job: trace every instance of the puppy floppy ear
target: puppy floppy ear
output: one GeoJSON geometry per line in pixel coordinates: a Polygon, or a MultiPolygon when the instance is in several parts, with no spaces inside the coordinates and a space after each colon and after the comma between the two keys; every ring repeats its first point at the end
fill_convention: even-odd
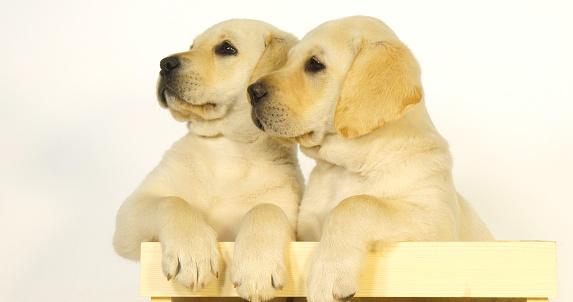
{"type": "Polygon", "coordinates": [[[362,42],[356,56],[346,76],[335,112],[334,127],[338,134],[345,138],[357,137],[369,133],[386,125],[398,119],[422,99],[422,90],[419,66],[408,48],[399,41],[382,41],[371,43],[362,42]]]}
{"type": "Polygon", "coordinates": [[[256,66],[250,78],[249,85],[253,83],[259,77],[279,68],[285,64],[287,59],[287,54],[289,50],[298,40],[295,36],[285,32],[281,32],[277,31],[272,33],[265,37],[265,49],[256,66]]]}

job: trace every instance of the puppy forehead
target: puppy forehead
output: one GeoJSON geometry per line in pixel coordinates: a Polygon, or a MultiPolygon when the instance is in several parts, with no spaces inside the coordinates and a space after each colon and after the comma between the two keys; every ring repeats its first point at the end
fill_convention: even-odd
{"type": "Polygon", "coordinates": [[[261,21],[244,19],[231,19],[217,24],[208,29],[194,39],[194,44],[211,43],[219,43],[225,40],[234,40],[231,42],[240,42],[244,41],[253,42],[260,42],[264,40],[265,36],[271,32],[270,24],[261,21]]]}
{"type": "Polygon", "coordinates": [[[353,51],[353,40],[351,37],[349,32],[345,32],[345,30],[338,31],[332,31],[325,28],[322,29],[318,28],[308,33],[304,38],[289,51],[288,59],[294,58],[296,62],[301,61],[305,61],[312,57],[316,57],[320,60],[334,60],[341,59],[340,55],[346,54],[350,55],[353,51]]]}
{"type": "Polygon", "coordinates": [[[293,49],[293,55],[301,56],[324,55],[336,50],[338,52],[346,49],[351,50],[355,39],[360,37],[362,34],[361,30],[357,30],[357,24],[347,19],[340,19],[327,22],[320,25],[307,33],[293,49]]]}
{"type": "Polygon", "coordinates": [[[358,40],[367,39],[375,39],[392,38],[396,37],[394,32],[383,22],[375,18],[363,16],[353,16],[350,17],[334,20],[323,23],[305,35],[301,42],[305,40],[310,41],[315,41],[315,43],[326,44],[336,44],[353,43],[358,40]]]}
{"type": "Polygon", "coordinates": [[[321,58],[326,54],[326,49],[324,44],[317,43],[313,41],[305,41],[305,43],[299,43],[289,50],[288,55],[288,60],[296,62],[300,61],[304,61],[308,60],[308,58],[316,56],[316,57],[321,58]]]}

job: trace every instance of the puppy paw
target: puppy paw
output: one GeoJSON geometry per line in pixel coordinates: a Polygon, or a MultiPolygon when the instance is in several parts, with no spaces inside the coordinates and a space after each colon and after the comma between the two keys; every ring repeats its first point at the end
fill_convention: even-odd
{"type": "Polygon", "coordinates": [[[338,251],[325,251],[319,246],[314,257],[308,279],[308,291],[307,300],[310,302],[350,301],[358,290],[358,283],[362,266],[361,255],[352,255],[338,251]]]}
{"type": "Polygon", "coordinates": [[[205,225],[183,235],[177,235],[173,234],[160,236],[160,241],[163,247],[162,264],[163,273],[168,280],[174,279],[175,281],[194,291],[202,289],[211,283],[218,275],[220,255],[217,247],[216,234],[211,228],[205,225]]]}
{"type": "Polygon", "coordinates": [[[287,273],[284,261],[284,252],[280,249],[258,248],[253,246],[249,247],[241,247],[240,245],[235,247],[235,251],[231,271],[231,280],[236,288],[239,296],[250,301],[267,301],[273,298],[277,290],[282,290],[286,283],[287,273]]]}
{"type": "Polygon", "coordinates": [[[282,290],[286,283],[287,273],[285,262],[285,256],[288,245],[294,238],[294,233],[284,212],[277,206],[269,204],[258,204],[245,215],[235,242],[235,247],[231,272],[231,280],[237,289],[237,293],[243,298],[252,301],[267,301],[273,298],[277,290],[282,290]]]}

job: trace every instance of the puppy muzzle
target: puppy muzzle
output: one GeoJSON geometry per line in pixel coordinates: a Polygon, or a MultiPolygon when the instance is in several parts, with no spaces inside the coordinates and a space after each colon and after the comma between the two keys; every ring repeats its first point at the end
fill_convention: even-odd
{"type": "Polygon", "coordinates": [[[159,102],[162,107],[167,108],[168,106],[168,93],[173,95],[176,94],[172,91],[168,91],[167,82],[170,82],[173,78],[173,76],[177,69],[181,66],[181,62],[178,56],[170,56],[165,58],[160,61],[160,69],[158,82],[157,87],[157,98],[159,102]]]}
{"type": "Polygon", "coordinates": [[[264,127],[260,119],[257,115],[257,110],[256,106],[265,98],[268,96],[268,90],[263,83],[258,82],[249,86],[247,89],[251,106],[252,106],[251,115],[252,120],[257,127],[263,131],[265,131],[264,127]]]}

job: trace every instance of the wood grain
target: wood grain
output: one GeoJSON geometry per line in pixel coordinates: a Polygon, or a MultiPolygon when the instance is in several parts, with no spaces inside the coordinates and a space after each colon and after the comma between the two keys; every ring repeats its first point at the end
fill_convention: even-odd
{"type": "MultiPolygon", "coordinates": [[[[555,242],[530,241],[500,241],[496,242],[409,242],[397,243],[381,251],[369,253],[356,297],[528,297],[535,301],[546,301],[545,297],[557,297],[557,279],[556,246],[555,242]]],[[[219,242],[219,250],[223,259],[218,279],[202,291],[194,293],[173,280],[167,281],[161,270],[161,248],[159,243],[143,243],[141,251],[141,276],[140,295],[148,297],[237,297],[236,291],[230,281],[229,270],[232,259],[234,242],[219,242]]],[[[290,244],[287,256],[288,281],[283,290],[276,293],[280,297],[304,297],[307,291],[306,281],[313,253],[319,243],[313,242],[296,242],[290,244]]]]}

